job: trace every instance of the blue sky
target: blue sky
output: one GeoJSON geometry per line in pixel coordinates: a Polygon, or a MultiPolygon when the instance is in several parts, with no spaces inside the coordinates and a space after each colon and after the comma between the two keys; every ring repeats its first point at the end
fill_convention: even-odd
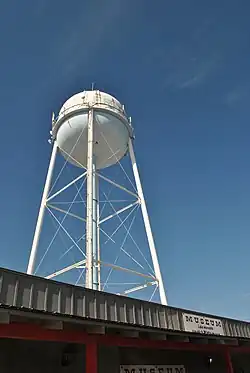
{"type": "Polygon", "coordinates": [[[249,1],[231,0],[227,1],[143,0],[90,0],[54,1],[10,0],[2,5],[0,27],[1,63],[0,78],[1,119],[1,230],[1,266],[25,271],[37,213],[51,149],[47,141],[51,123],[51,111],[57,111],[65,100],[74,93],[91,87],[93,81],[97,88],[111,93],[123,102],[132,118],[136,133],[136,151],[170,305],[234,317],[249,319],[250,305],[250,196],[249,150],[250,86],[250,48],[249,1]]]}

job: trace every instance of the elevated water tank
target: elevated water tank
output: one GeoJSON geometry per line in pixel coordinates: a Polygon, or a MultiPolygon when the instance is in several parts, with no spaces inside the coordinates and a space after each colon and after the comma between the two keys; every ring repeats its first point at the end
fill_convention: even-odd
{"type": "Polygon", "coordinates": [[[76,94],[67,100],[62,107],[56,120],[53,125],[52,132],[53,136],[56,140],[59,148],[64,157],[71,163],[79,167],[87,167],[88,118],[89,109],[93,109],[94,131],[94,148],[93,152],[97,169],[106,168],[116,163],[122,159],[127,152],[129,137],[133,136],[133,131],[125,112],[124,107],[117,99],[106,93],[97,90],[80,92],[76,94]]]}

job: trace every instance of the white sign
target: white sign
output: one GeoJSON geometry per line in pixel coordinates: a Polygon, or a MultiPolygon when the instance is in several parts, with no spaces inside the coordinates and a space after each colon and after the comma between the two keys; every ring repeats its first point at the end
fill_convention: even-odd
{"type": "Polygon", "coordinates": [[[220,335],[224,335],[224,332],[222,322],[220,319],[216,319],[204,316],[195,315],[191,314],[183,313],[183,322],[185,331],[206,334],[220,335]]]}
{"type": "Polygon", "coordinates": [[[121,365],[120,368],[120,373],[185,373],[185,367],[182,365],[121,365]]]}

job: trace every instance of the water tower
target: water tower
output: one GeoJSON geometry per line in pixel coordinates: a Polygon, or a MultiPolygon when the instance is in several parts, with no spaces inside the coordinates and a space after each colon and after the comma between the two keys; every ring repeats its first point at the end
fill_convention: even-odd
{"type": "MultiPolygon", "coordinates": [[[[146,283],[140,287],[144,288],[148,284],[154,284],[159,290],[161,304],[167,304],[165,292],[153,237],[133,147],[134,134],[130,119],[126,114],[124,107],[118,100],[106,93],[96,90],[91,90],[75,94],[64,103],[57,117],[53,115],[51,137],[50,141],[53,145],[52,152],[35,231],[27,270],[27,274],[34,274],[39,241],[46,209],[50,208],[50,203],[53,198],[81,178],[86,178],[86,218],[81,218],[85,225],[85,246],[84,259],[59,270],[46,278],[52,278],[67,271],[80,267],[85,269],[85,286],[92,289],[101,290],[101,270],[102,266],[100,240],[101,223],[110,219],[129,209],[135,204],[140,207],[152,261],[154,273],[146,278],[146,283]],[[120,209],[104,219],[100,220],[99,209],[99,184],[101,179],[107,181],[124,192],[132,195],[137,199],[134,203],[120,209]],[[50,190],[57,153],[61,153],[66,162],[79,169],[80,175],[51,196],[50,190]],[[126,154],[130,157],[136,190],[132,191],[106,177],[103,172],[111,166],[119,164],[126,154]]],[[[113,268],[129,272],[128,268],[119,267],[114,264],[113,268]]]]}

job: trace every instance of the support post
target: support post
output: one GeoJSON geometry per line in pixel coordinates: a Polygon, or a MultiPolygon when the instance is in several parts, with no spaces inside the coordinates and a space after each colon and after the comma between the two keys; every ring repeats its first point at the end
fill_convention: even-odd
{"type": "Polygon", "coordinates": [[[229,373],[234,373],[233,364],[232,365],[231,355],[229,349],[227,348],[225,352],[226,366],[226,372],[229,373]]]}
{"type": "Polygon", "coordinates": [[[93,156],[93,204],[92,202],[93,210],[93,225],[92,232],[93,236],[92,240],[93,248],[92,247],[93,253],[93,288],[94,290],[98,290],[98,265],[99,267],[98,258],[98,227],[98,179],[97,181],[98,176],[96,172],[96,169],[95,156],[93,156]]]}
{"type": "Polygon", "coordinates": [[[99,200],[100,202],[99,187],[99,178],[97,172],[96,175],[96,181],[97,199],[97,262],[98,280],[98,290],[101,291],[101,258],[100,239],[100,205],[99,200]]]}
{"type": "Polygon", "coordinates": [[[93,142],[94,138],[93,131],[93,109],[90,107],[88,115],[88,147],[87,152],[88,150],[87,157],[87,201],[86,222],[86,287],[92,289],[93,287],[93,142]]]}
{"type": "Polygon", "coordinates": [[[132,140],[130,137],[129,142],[129,152],[132,164],[132,167],[138,194],[140,200],[143,219],[147,236],[150,251],[152,259],[155,275],[159,284],[159,289],[161,304],[167,305],[167,300],[161,273],[159,264],[156,250],[152,231],[148,214],[145,200],[141,183],[138,169],[134,152],[133,147],[132,140]]]}
{"type": "Polygon", "coordinates": [[[86,344],[86,373],[97,373],[98,371],[98,353],[97,344],[94,342],[90,342],[86,344]]]}
{"type": "Polygon", "coordinates": [[[56,141],[54,141],[53,146],[50,162],[48,170],[46,179],[43,193],[39,212],[33,240],[32,246],[30,254],[29,261],[27,269],[27,274],[33,274],[34,272],[36,256],[40,237],[42,225],[43,223],[47,200],[51,183],[56,157],[57,151],[57,146],[56,141]]]}

